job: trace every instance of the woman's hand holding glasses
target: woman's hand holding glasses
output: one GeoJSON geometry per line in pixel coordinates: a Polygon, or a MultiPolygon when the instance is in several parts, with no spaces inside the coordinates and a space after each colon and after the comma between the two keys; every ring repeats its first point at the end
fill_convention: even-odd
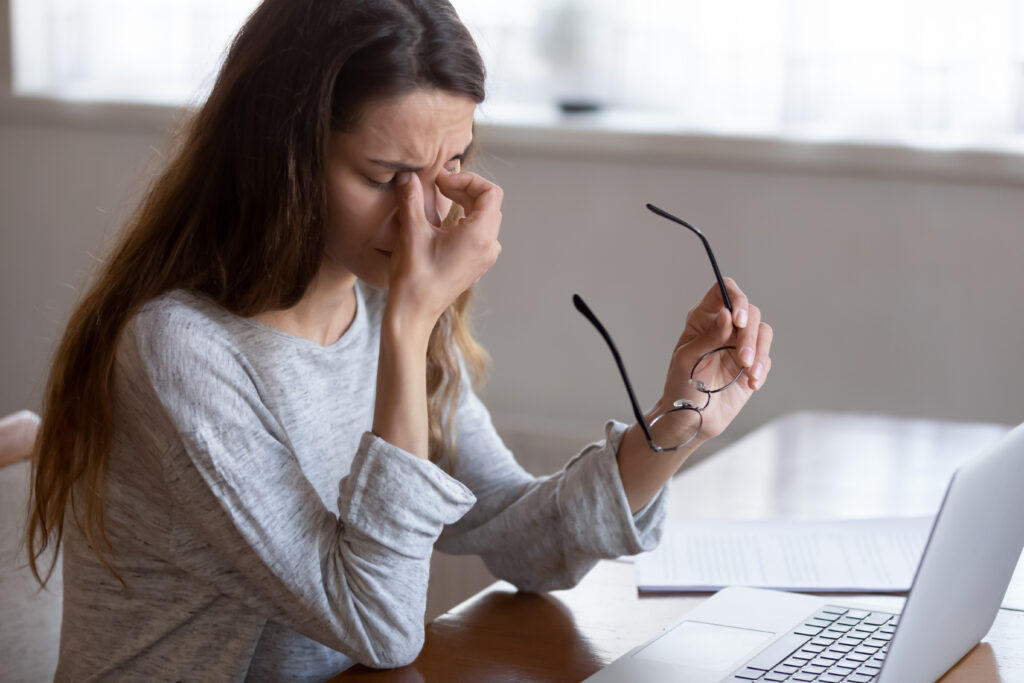
{"type": "Polygon", "coordinates": [[[770,350],[773,334],[772,327],[761,320],[761,310],[750,302],[732,278],[723,278],[733,309],[731,313],[725,306],[717,283],[710,288],[697,306],[688,313],[685,327],[673,351],[663,393],[655,414],[664,417],[652,420],[651,431],[654,442],[669,447],[675,444],[682,444],[697,436],[696,428],[699,424],[699,440],[705,440],[719,435],[737,415],[755,390],[762,386],[771,368],[770,350]],[[681,401],[690,401],[690,406],[678,405],[681,401]]]}
{"type": "Polygon", "coordinates": [[[643,415],[620,354],[607,330],[578,294],[573,297],[574,306],[594,325],[609,347],[624,383],[634,415],[652,452],[659,453],[678,451],[683,447],[719,435],[739,412],[755,390],[761,387],[771,367],[770,350],[773,333],[771,327],[762,321],[760,309],[751,304],[732,278],[723,278],[708,241],[700,230],[683,220],[651,204],[646,204],[649,211],[685,227],[701,239],[715,274],[716,283],[686,317],[686,325],[674,349],[663,396],[649,416],[643,415]]]}

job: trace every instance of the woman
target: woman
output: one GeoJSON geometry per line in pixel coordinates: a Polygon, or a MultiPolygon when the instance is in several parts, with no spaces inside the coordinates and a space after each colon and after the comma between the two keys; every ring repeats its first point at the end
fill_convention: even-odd
{"type": "MultiPolygon", "coordinates": [[[[190,124],[180,150],[147,195],[108,264],[72,317],[52,369],[35,468],[30,544],[32,558],[64,541],[64,618],[58,679],[323,680],[357,661],[377,668],[404,665],[421,649],[430,550],[480,554],[494,573],[529,591],[573,586],[597,560],[654,548],[664,513],[664,484],[698,442],[720,433],[768,373],[770,331],[731,281],[735,316],[724,309],[715,289],[691,313],[667,373],[665,402],[684,392],[690,367],[703,352],[727,342],[737,344],[748,375],[706,414],[700,439],[674,454],[653,454],[638,427],[609,421],[604,440],[589,446],[555,476],[535,479],[522,470],[502,444],[469,381],[481,378],[485,355],[466,330],[471,287],[498,257],[501,189],[460,167],[473,145],[473,109],[483,98],[484,70],[475,45],[446,0],[265,0],[235,39],[210,97],[190,124]]],[[[654,427],[659,438],[671,439],[684,425],[671,415],[654,427]]]]}

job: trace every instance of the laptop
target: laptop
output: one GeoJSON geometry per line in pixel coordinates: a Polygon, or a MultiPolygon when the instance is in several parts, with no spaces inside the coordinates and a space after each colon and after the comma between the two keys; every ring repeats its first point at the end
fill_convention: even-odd
{"type": "Polygon", "coordinates": [[[843,602],[839,599],[764,589],[729,587],[721,590],[657,636],[619,658],[586,680],[594,683],[680,681],[691,683],[743,683],[780,681],[842,683],[933,683],[974,647],[991,628],[1024,545],[1024,428],[1023,424],[957,469],[949,484],[905,604],[898,615],[893,610],[843,602]]]}

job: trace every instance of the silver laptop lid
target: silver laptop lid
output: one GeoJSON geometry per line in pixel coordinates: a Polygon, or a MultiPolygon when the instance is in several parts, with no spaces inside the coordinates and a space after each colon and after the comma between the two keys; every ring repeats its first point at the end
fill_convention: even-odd
{"type": "Polygon", "coordinates": [[[991,628],[1024,545],[1024,425],[1020,425],[991,447],[961,466],[953,476],[933,528],[879,678],[879,683],[933,683],[979,642],[991,628]]]}

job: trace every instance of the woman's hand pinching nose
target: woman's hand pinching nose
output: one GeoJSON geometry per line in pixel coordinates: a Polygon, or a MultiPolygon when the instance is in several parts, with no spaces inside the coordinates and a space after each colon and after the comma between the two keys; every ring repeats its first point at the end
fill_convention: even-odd
{"type": "Polygon", "coordinates": [[[501,191],[498,186],[472,173],[442,174],[437,177],[436,186],[440,192],[465,209],[466,215],[457,230],[438,229],[426,218],[423,187],[417,174],[404,173],[395,181],[398,188],[398,221],[400,226],[390,265],[389,280],[389,300],[418,318],[423,318],[431,327],[444,310],[463,292],[474,284],[496,261],[501,248],[497,240],[501,219],[501,191]]]}

